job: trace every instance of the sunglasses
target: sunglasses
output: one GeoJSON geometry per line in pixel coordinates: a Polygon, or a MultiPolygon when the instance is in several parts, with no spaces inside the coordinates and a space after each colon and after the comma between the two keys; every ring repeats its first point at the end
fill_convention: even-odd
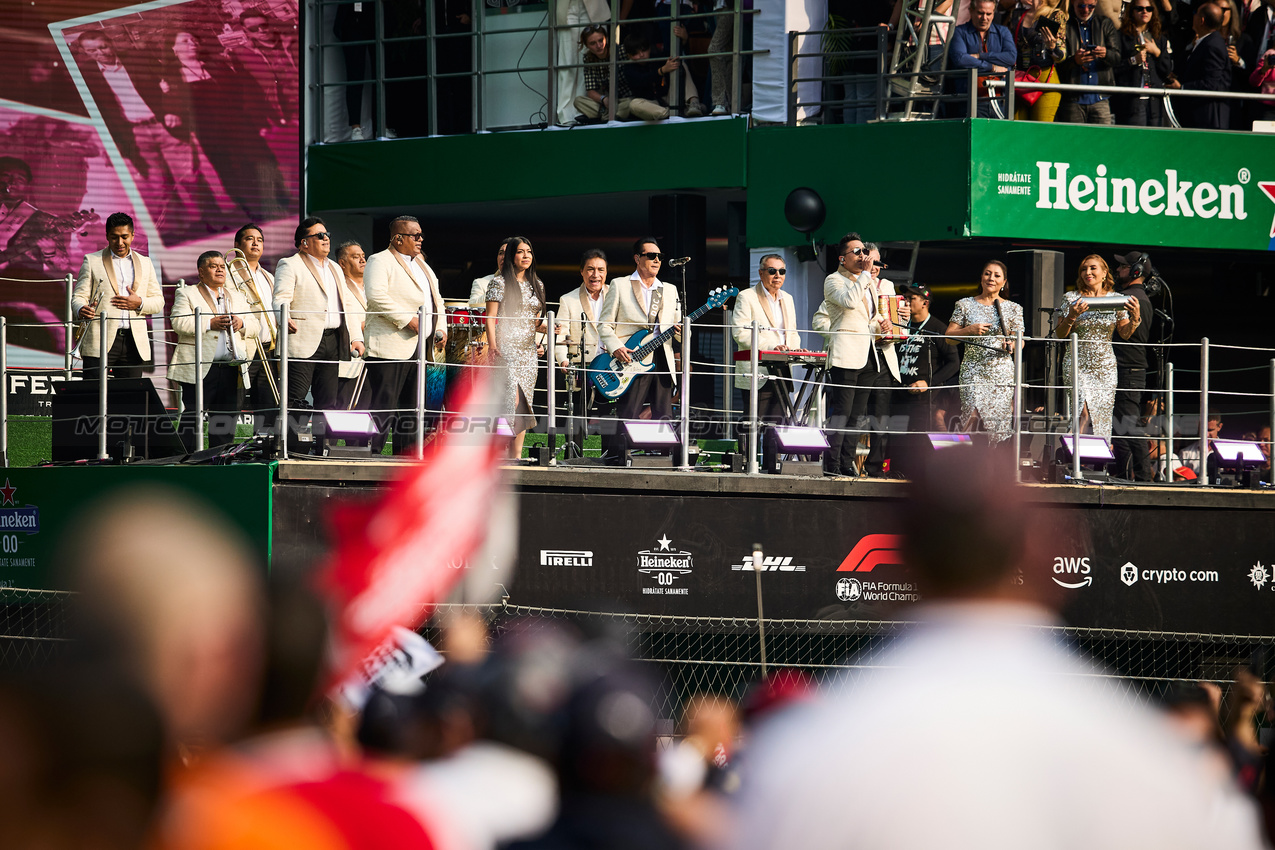
{"type": "Polygon", "coordinates": [[[1145,13],[1150,14],[1152,10],[1152,6],[1133,6],[1132,8],[1135,13],[1145,13]]]}
{"type": "Polygon", "coordinates": [[[326,232],[318,232],[316,233],[309,234],[304,238],[313,238],[321,240],[326,241],[330,239],[330,234],[326,232]]]}
{"type": "Polygon", "coordinates": [[[583,33],[586,36],[598,33],[606,34],[608,32],[608,28],[604,26],[592,25],[584,28],[583,33]]]}
{"type": "Polygon", "coordinates": [[[864,256],[870,253],[869,249],[862,247],[849,249],[849,253],[855,256],[864,256]]]}
{"type": "Polygon", "coordinates": [[[658,261],[662,260],[663,255],[659,252],[647,252],[636,255],[652,261],[658,261]]]}
{"type": "Polygon", "coordinates": [[[412,234],[404,233],[399,233],[395,236],[411,239],[415,241],[423,241],[423,233],[416,233],[412,234]]]}
{"type": "Polygon", "coordinates": [[[772,276],[782,276],[786,275],[786,268],[771,268],[769,269],[764,269],[762,273],[772,276]]]}

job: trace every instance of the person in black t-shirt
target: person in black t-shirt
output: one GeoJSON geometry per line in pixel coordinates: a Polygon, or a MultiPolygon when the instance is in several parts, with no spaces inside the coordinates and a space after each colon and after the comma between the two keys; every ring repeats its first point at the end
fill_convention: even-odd
{"type": "Polygon", "coordinates": [[[1122,256],[1117,254],[1116,289],[1124,296],[1137,298],[1140,306],[1139,314],[1147,319],[1136,326],[1127,343],[1114,345],[1117,367],[1117,390],[1113,411],[1113,435],[1116,476],[1127,480],[1152,481],[1152,473],[1145,428],[1140,423],[1143,392],[1146,388],[1147,352],[1153,309],[1144,287],[1144,276],[1149,275],[1151,266],[1149,257],[1144,252],[1132,251],[1122,256]],[[1138,439],[1120,439],[1134,435],[1138,439]]]}
{"type": "Polygon", "coordinates": [[[908,325],[909,337],[896,345],[899,358],[900,383],[908,389],[902,411],[907,417],[907,431],[911,433],[894,438],[897,446],[891,468],[910,476],[915,475],[917,465],[929,450],[926,432],[943,429],[942,423],[936,423],[936,415],[950,391],[944,389],[959,372],[960,361],[956,346],[944,339],[947,325],[929,313],[930,292],[927,286],[914,283],[900,288],[900,293],[908,297],[911,315],[908,325]]]}

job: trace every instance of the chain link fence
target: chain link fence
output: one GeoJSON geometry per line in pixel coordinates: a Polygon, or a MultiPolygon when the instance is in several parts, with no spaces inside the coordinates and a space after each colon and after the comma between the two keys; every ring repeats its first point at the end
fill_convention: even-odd
{"type": "MultiPolygon", "coordinates": [[[[465,610],[483,615],[494,638],[512,627],[559,626],[589,634],[608,633],[622,640],[633,657],[656,666],[663,684],[657,716],[675,722],[689,697],[704,692],[739,700],[765,670],[795,669],[834,691],[880,665],[891,644],[919,624],[909,621],[825,620],[766,620],[759,624],[755,618],[717,618],[611,613],[498,604],[483,606],[440,605],[440,614],[465,610]]],[[[1275,659],[1275,636],[1235,635],[1026,626],[1025,630],[1045,630],[1061,645],[1096,661],[1094,675],[1130,698],[1147,703],[1181,682],[1212,682],[1229,691],[1236,667],[1254,665],[1265,680],[1275,659]]],[[[30,669],[48,662],[68,638],[68,592],[0,587],[0,669],[30,669]]],[[[439,638],[436,618],[422,632],[434,643],[439,638]]]]}

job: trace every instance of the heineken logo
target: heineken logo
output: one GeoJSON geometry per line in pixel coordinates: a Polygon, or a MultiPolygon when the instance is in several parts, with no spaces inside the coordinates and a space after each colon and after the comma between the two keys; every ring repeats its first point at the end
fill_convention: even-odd
{"type": "MultiPolygon", "coordinates": [[[[1106,165],[1097,165],[1092,175],[1084,172],[1071,173],[1071,163],[1037,161],[1038,177],[1036,184],[1036,208],[1041,209],[1090,211],[1094,212],[1227,220],[1246,220],[1244,185],[1240,183],[1228,184],[1183,180],[1176,169],[1164,169],[1162,179],[1155,177],[1144,180],[1109,174],[1106,165]]],[[[1258,184],[1270,195],[1265,184],[1258,184]]]]}

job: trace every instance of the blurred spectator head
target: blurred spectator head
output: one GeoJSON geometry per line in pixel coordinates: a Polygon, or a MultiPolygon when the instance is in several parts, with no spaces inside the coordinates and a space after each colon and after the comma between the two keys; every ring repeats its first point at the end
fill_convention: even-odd
{"type": "Polygon", "coordinates": [[[1100,254],[1090,254],[1083,258],[1078,268],[1077,276],[1075,284],[1077,290],[1101,293],[1107,293],[1114,290],[1115,282],[1106,260],[1100,254]]]}
{"type": "Polygon", "coordinates": [[[559,764],[559,775],[564,792],[579,791],[624,796],[640,796],[649,792],[655,776],[656,721],[652,708],[657,692],[654,682],[630,661],[616,664],[599,676],[587,680],[574,689],[566,709],[566,723],[559,764]]]}
{"type": "Polygon", "coordinates": [[[1073,0],[1072,5],[1072,12],[1080,22],[1087,22],[1093,15],[1097,6],[1096,0],[1073,0]]]}
{"type": "Polygon", "coordinates": [[[622,39],[622,45],[629,59],[639,61],[649,58],[652,45],[646,35],[639,30],[634,30],[625,34],[622,39]]]}
{"type": "Polygon", "coordinates": [[[922,477],[912,485],[900,526],[906,529],[904,547],[906,561],[918,574],[929,597],[980,597],[1001,593],[1011,572],[1020,565],[1031,524],[1025,501],[1012,479],[1008,465],[997,461],[982,449],[963,449],[934,452],[922,477]]]}
{"type": "Polygon", "coordinates": [[[1263,455],[1266,459],[1267,466],[1270,462],[1271,452],[1271,426],[1267,425],[1260,428],[1257,433],[1257,438],[1263,455]]]}
{"type": "Polygon", "coordinates": [[[741,713],[746,724],[754,726],[761,721],[789,707],[810,702],[815,698],[816,685],[808,675],[798,670],[781,669],[754,683],[748,690],[741,702],[741,713]]]}
{"type": "Polygon", "coordinates": [[[174,744],[224,743],[242,732],[257,702],[262,662],[263,603],[260,565],[240,533],[226,524],[216,510],[181,493],[154,486],[116,491],[89,511],[77,526],[79,533],[65,544],[58,560],[68,575],[67,585],[79,591],[78,600],[85,628],[106,645],[115,647],[126,668],[133,670],[157,705],[174,744]]]}
{"type": "Polygon", "coordinates": [[[726,696],[700,693],[693,696],[688,702],[683,715],[683,729],[687,742],[696,747],[706,759],[712,760],[718,755],[729,756],[739,732],[739,716],[734,702],[726,696]]]}
{"type": "Polygon", "coordinates": [[[328,643],[328,623],[326,610],[321,600],[307,588],[295,581],[274,581],[268,588],[262,684],[255,721],[257,728],[264,729],[303,722],[317,704],[328,643]]]}
{"type": "Polygon", "coordinates": [[[1223,744],[1223,736],[1217,704],[1212,694],[1198,683],[1174,683],[1163,697],[1162,706],[1174,727],[1190,741],[1197,744],[1223,744]]]}
{"type": "Polygon", "coordinates": [[[1222,10],[1214,3],[1208,2],[1198,8],[1193,18],[1193,29],[1198,36],[1202,36],[1222,28],[1224,17],[1222,10]]]}
{"type": "Polygon", "coordinates": [[[12,205],[24,201],[27,196],[27,189],[33,178],[31,170],[27,162],[20,158],[9,156],[0,156],[0,204],[12,205]]]}

